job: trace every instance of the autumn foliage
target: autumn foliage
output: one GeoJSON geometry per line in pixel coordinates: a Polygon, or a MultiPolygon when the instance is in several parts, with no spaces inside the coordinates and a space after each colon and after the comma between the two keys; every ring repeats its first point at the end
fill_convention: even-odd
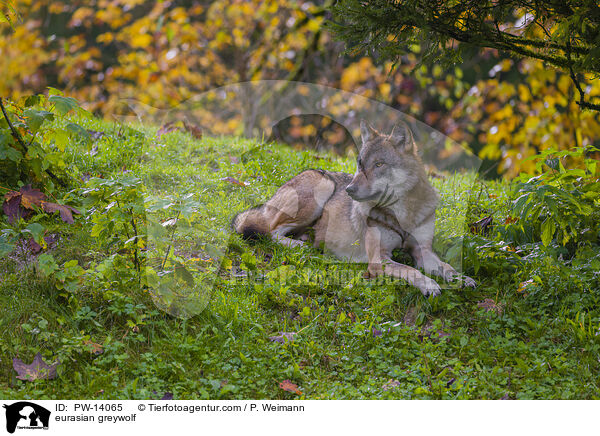
{"type": "MultiPolygon", "coordinates": [[[[18,0],[11,3],[15,9],[4,9],[11,22],[0,24],[0,76],[0,95],[16,99],[25,95],[44,92],[47,86],[56,87],[79,100],[86,109],[109,118],[122,111],[122,100],[129,98],[159,108],[173,107],[200,93],[238,82],[275,79],[310,82],[338,88],[381,101],[432,126],[475,152],[496,172],[512,177],[522,172],[535,172],[534,163],[525,159],[538,151],[552,147],[563,149],[594,144],[600,132],[597,112],[583,111],[576,104],[576,91],[567,74],[545,66],[541,61],[512,59],[492,48],[473,56],[456,67],[419,67],[421,48],[414,45],[395,67],[391,62],[378,63],[368,56],[344,54],[344,44],[333,37],[328,26],[330,2],[278,0],[222,1],[172,1],[116,0],[80,1],[18,0]]],[[[284,137],[288,142],[309,143],[318,134],[324,142],[333,144],[349,140],[331,121],[298,118],[290,121],[285,127],[291,133],[284,137]]],[[[213,126],[217,132],[235,134],[243,132],[239,119],[213,126]]],[[[590,97],[600,96],[600,87],[596,80],[589,80],[587,92],[590,97]]]]}

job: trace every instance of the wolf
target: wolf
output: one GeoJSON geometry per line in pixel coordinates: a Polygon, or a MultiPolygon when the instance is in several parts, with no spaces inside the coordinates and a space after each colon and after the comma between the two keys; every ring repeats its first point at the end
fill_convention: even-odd
{"type": "Polygon", "coordinates": [[[441,289],[437,282],[420,271],[443,278],[447,281],[462,280],[463,285],[476,287],[475,281],[469,277],[462,276],[450,265],[441,261],[432,248],[435,225],[435,213],[439,200],[438,193],[429,181],[410,128],[403,121],[396,125],[389,134],[380,133],[362,120],[360,127],[362,144],[357,159],[357,169],[355,175],[314,169],[306,170],[288,181],[264,204],[237,214],[232,221],[233,230],[249,240],[261,235],[266,235],[286,246],[294,247],[305,243],[300,240],[309,228],[314,229],[314,246],[321,246],[340,259],[367,264],[367,277],[386,275],[402,279],[416,287],[426,296],[439,296],[441,289]],[[392,251],[397,248],[405,249],[413,258],[416,269],[392,260],[392,251]]]}

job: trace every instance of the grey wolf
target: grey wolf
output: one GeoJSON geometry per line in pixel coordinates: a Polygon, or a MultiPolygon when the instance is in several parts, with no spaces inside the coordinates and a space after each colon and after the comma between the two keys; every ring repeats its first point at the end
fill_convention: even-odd
{"type": "MultiPolygon", "coordinates": [[[[309,228],[314,228],[314,245],[323,247],[340,259],[368,264],[367,270],[368,276],[375,277],[383,274],[403,279],[420,290],[426,296],[440,294],[440,285],[418,269],[449,281],[461,279],[461,275],[450,265],[441,261],[432,249],[435,221],[435,213],[439,200],[438,193],[429,181],[411,131],[405,123],[397,124],[390,134],[382,134],[363,121],[360,126],[362,143],[357,160],[357,169],[355,175],[319,170],[307,170],[285,182],[265,204],[240,213],[232,220],[232,228],[247,239],[264,234],[285,245],[293,247],[304,243],[289,236],[301,236],[309,228]],[[413,257],[416,269],[392,260],[392,250],[403,247],[413,257]]],[[[475,280],[462,276],[463,284],[474,287],[475,280]]]]}

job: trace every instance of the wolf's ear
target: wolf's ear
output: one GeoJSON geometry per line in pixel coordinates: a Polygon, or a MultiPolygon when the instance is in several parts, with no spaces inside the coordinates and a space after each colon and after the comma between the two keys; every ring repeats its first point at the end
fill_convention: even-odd
{"type": "Polygon", "coordinates": [[[390,139],[395,147],[400,149],[405,152],[409,152],[414,151],[414,142],[412,134],[407,124],[403,122],[401,122],[394,126],[390,135],[390,139]]]}
{"type": "Polygon", "coordinates": [[[361,137],[363,144],[367,142],[371,139],[376,135],[379,133],[376,130],[363,120],[361,120],[360,127],[361,133],[361,137]]]}

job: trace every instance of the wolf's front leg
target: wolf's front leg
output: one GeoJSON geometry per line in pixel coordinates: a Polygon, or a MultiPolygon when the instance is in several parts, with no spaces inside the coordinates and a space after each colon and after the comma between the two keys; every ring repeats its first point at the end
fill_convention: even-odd
{"type": "Polygon", "coordinates": [[[382,243],[381,232],[379,228],[375,227],[368,227],[365,238],[365,245],[369,261],[368,266],[368,272],[370,277],[375,277],[381,275],[385,275],[403,279],[420,290],[425,296],[432,295],[433,297],[440,295],[441,289],[438,283],[426,276],[416,269],[396,262],[391,259],[391,247],[387,247],[382,243]]]}
{"type": "Polygon", "coordinates": [[[389,259],[383,259],[383,263],[370,262],[368,266],[368,272],[370,277],[375,277],[381,275],[385,275],[403,279],[413,286],[417,287],[423,294],[425,296],[431,295],[435,297],[441,294],[441,289],[439,284],[416,269],[411,267],[394,261],[388,258],[389,259]]]}
{"type": "Polygon", "coordinates": [[[463,286],[476,287],[476,282],[471,278],[460,274],[450,265],[440,260],[438,256],[430,249],[426,248],[413,248],[411,251],[416,264],[418,268],[422,268],[426,273],[438,276],[449,282],[452,281],[462,280],[463,286]]]}

